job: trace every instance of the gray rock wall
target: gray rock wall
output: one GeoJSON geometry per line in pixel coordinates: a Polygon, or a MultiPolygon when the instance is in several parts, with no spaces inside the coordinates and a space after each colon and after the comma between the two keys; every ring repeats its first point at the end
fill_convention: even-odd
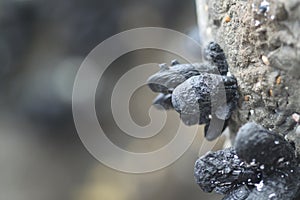
{"type": "Polygon", "coordinates": [[[299,53],[300,47],[300,0],[291,0],[287,1],[279,0],[202,0],[198,0],[197,3],[199,24],[203,41],[214,39],[221,45],[225,52],[230,66],[231,73],[235,75],[238,81],[240,96],[239,108],[233,115],[230,125],[230,129],[234,136],[240,126],[248,121],[255,121],[268,129],[283,135],[295,144],[300,155],[300,127],[297,132],[297,127],[298,113],[300,113],[300,92],[299,88],[300,80],[300,57],[299,53]]]}

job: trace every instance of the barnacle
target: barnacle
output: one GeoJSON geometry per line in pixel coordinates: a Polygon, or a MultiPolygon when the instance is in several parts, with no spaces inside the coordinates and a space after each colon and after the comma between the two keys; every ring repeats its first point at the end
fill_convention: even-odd
{"type": "Polygon", "coordinates": [[[160,65],[160,70],[148,79],[148,85],[153,92],[161,93],[156,98],[153,103],[167,109],[175,109],[180,115],[181,119],[186,125],[205,124],[206,139],[210,140],[214,139],[221,134],[221,131],[217,133],[208,133],[207,130],[213,117],[214,118],[225,121],[225,125],[227,124],[226,120],[230,118],[232,111],[236,108],[237,102],[239,96],[237,90],[237,81],[235,77],[231,75],[227,76],[228,70],[228,64],[224,52],[218,44],[214,42],[210,42],[204,52],[206,61],[202,63],[186,64],[180,64],[177,60],[173,60],[170,66],[163,64],[160,65]],[[219,98],[223,99],[226,94],[224,102],[219,105],[219,98]]]}
{"type": "Polygon", "coordinates": [[[296,199],[296,196],[299,195],[300,189],[299,176],[300,178],[300,169],[295,156],[295,151],[292,145],[285,140],[282,136],[267,130],[260,126],[254,123],[246,123],[238,132],[234,147],[207,154],[196,161],[195,168],[195,177],[197,182],[202,189],[207,192],[215,191],[227,195],[222,199],[227,200],[258,200],[270,199],[274,200],[291,199],[296,199]],[[237,175],[232,172],[237,170],[241,171],[237,175]]]}

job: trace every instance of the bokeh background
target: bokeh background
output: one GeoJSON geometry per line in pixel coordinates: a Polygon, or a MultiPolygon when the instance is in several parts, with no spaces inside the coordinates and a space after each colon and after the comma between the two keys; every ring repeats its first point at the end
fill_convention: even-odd
{"type": "MultiPolygon", "coordinates": [[[[184,33],[201,42],[197,27],[195,2],[191,0],[186,1],[178,0],[68,0],[0,0],[0,104],[1,108],[0,119],[0,200],[141,200],[145,200],[220,199],[220,196],[203,193],[194,181],[193,168],[203,136],[200,131],[193,145],[179,160],[167,168],[149,174],[126,174],[111,169],[103,165],[91,156],[82,144],[76,132],[72,116],[71,101],[73,81],[80,64],[88,53],[102,41],[115,34],[132,28],[152,26],[169,28],[184,33]]],[[[157,51],[147,49],[133,52],[122,56],[111,65],[99,83],[97,94],[96,107],[99,121],[110,139],[121,147],[132,151],[149,150],[153,150],[162,146],[173,137],[179,122],[178,115],[172,111],[168,113],[167,123],[158,136],[142,142],[128,137],[116,125],[109,109],[111,92],[115,83],[125,72],[138,64],[168,62],[177,57],[166,52],[157,51]]],[[[138,89],[131,99],[130,108],[131,114],[136,123],[142,125],[149,123],[148,110],[155,95],[145,86],[138,89]]]]}

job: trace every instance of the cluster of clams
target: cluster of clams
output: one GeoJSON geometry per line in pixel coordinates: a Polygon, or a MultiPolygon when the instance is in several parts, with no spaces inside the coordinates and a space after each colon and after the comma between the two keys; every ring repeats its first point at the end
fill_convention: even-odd
{"type": "MultiPolygon", "coordinates": [[[[239,130],[233,147],[214,152],[210,152],[196,161],[194,174],[196,181],[203,191],[210,192],[214,191],[225,195],[224,200],[261,200],[270,199],[275,200],[288,199],[295,200],[299,198],[300,194],[300,168],[296,158],[295,147],[281,136],[277,133],[274,133],[253,122],[249,122],[242,127],[239,130]]],[[[228,65],[223,51],[217,43],[211,41],[205,49],[205,62],[192,64],[180,64],[177,60],[172,61],[171,66],[164,64],[160,64],[161,70],[149,78],[148,85],[153,92],[159,93],[153,103],[160,108],[169,109],[175,109],[180,115],[181,120],[187,125],[201,124],[205,124],[205,136],[207,140],[212,140],[218,137],[226,126],[231,114],[237,106],[239,96],[237,82],[236,78],[228,72],[228,65]],[[221,130],[215,131],[209,131],[209,126],[213,126],[216,119],[224,122],[221,130]]]]}
{"type": "Polygon", "coordinates": [[[219,136],[226,125],[227,120],[229,119],[232,111],[236,108],[238,99],[237,82],[236,78],[228,73],[228,65],[223,50],[216,42],[209,43],[204,52],[205,56],[205,62],[201,63],[187,64],[179,64],[177,60],[172,61],[171,66],[164,64],[160,64],[161,70],[148,79],[148,85],[153,92],[159,93],[153,103],[161,106],[165,109],[175,109],[180,115],[181,120],[187,125],[205,124],[205,135],[208,140],[212,140],[219,136]],[[209,132],[208,128],[212,120],[218,120],[223,122],[221,130],[213,130],[209,132]]]}

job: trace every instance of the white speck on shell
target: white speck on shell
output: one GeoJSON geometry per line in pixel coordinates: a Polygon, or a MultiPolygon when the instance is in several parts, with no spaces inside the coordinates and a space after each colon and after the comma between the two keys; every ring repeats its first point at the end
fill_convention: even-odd
{"type": "Polygon", "coordinates": [[[264,185],[263,180],[261,181],[257,184],[255,184],[256,188],[258,191],[262,191],[262,189],[264,185]]]}
{"type": "Polygon", "coordinates": [[[274,198],[272,197],[276,197],[276,195],[277,194],[273,193],[269,195],[269,199],[274,198]]]}

